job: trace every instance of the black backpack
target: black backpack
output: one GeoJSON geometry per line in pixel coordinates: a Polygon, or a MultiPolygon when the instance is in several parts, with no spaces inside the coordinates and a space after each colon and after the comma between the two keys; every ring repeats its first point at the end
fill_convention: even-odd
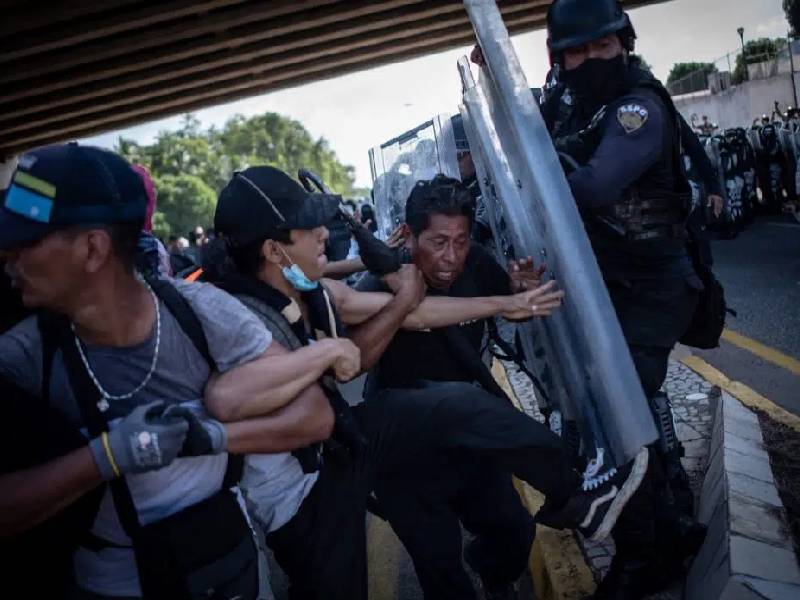
{"type": "Polygon", "coordinates": [[[727,313],[736,316],[736,312],[728,308],[725,299],[724,288],[715,276],[712,270],[712,258],[710,245],[704,231],[699,223],[690,219],[687,225],[688,238],[687,247],[695,271],[705,287],[700,293],[691,323],[679,341],[683,344],[701,349],[712,349],[718,347],[720,338],[724,329],[727,313]]]}

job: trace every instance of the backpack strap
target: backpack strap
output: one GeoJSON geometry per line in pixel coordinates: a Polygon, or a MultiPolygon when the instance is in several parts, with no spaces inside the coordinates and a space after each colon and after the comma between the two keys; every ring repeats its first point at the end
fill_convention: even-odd
{"type": "Polygon", "coordinates": [[[495,351],[489,350],[492,355],[500,360],[511,361],[528,377],[536,389],[536,393],[542,398],[544,404],[548,406],[552,406],[547,392],[546,392],[542,383],[525,364],[524,354],[521,345],[521,340],[518,330],[515,335],[515,340],[517,347],[515,348],[501,336],[498,330],[497,325],[494,319],[487,319],[489,338],[503,353],[502,355],[495,351]]]}
{"type": "Polygon", "coordinates": [[[147,282],[161,301],[163,301],[169,311],[175,318],[184,332],[190,339],[198,351],[208,364],[212,371],[217,371],[216,363],[211,355],[205,334],[199,319],[189,303],[171,283],[164,279],[151,277],[145,277],[147,282]]]}
{"type": "MultiPolygon", "coordinates": [[[[145,278],[158,298],[163,301],[167,308],[177,321],[183,331],[187,335],[208,364],[212,372],[217,370],[217,365],[210,352],[206,336],[199,318],[187,299],[167,280],[155,277],[145,278]]],[[[244,456],[236,454],[229,454],[228,461],[222,488],[227,489],[236,485],[240,482],[243,473],[244,456]]]]}
{"type": "MultiPolygon", "coordinates": [[[[79,355],[76,345],[70,341],[66,335],[59,338],[64,342],[60,345],[66,370],[73,393],[81,413],[82,419],[88,430],[91,437],[95,438],[108,430],[108,422],[98,406],[101,397],[99,392],[91,380],[79,355]]],[[[127,535],[132,539],[141,526],[136,509],[125,478],[123,475],[111,481],[110,486],[115,506],[122,526],[127,535]]]]}
{"type": "Polygon", "coordinates": [[[45,404],[49,406],[50,398],[50,389],[53,361],[61,341],[62,328],[57,315],[44,311],[38,313],[36,317],[41,340],[42,358],[42,371],[40,395],[45,404]]]}

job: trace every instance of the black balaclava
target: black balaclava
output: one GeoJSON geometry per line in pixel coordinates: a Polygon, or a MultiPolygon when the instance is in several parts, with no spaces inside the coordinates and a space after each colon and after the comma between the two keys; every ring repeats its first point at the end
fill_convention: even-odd
{"type": "Polygon", "coordinates": [[[628,66],[624,55],[621,54],[611,59],[589,58],[577,67],[570,70],[562,69],[560,74],[561,80],[569,86],[579,98],[600,105],[607,104],[627,92],[630,87],[628,66]]]}

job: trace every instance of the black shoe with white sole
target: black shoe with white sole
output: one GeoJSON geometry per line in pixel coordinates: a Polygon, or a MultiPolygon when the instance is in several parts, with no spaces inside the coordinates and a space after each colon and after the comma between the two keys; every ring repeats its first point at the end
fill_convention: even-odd
{"type": "Polygon", "coordinates": [[[614,469],[584,482],[582,488],[560,507],[552,507],[546,502],[536,517],[536,521],[544,525],[559,529],[577,529],[586,537],[594,541],[605,539],[610,533],[624,507],[641,483],[647,470],[648,452],[644,447],[632,462],[618,469],[614,469]]]}

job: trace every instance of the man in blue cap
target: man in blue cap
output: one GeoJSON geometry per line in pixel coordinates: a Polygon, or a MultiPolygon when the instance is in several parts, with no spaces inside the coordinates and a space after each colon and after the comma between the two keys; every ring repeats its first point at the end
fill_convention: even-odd
{"type": "Polygon", "coordinates": [[[258,593],[257,558],[249,526],[232,491],[241,463],[233,454],[286,451],[328,437],[333,422],[331,409],[316,383],[298,389],[285,368],[294,358],[272,341],[265,327],[232,297],[210,285],[142,279],[133,267],[146,204],[143,182],[126,161],[109,151],[73,143],[37,149],[22,156],[0,207],[0,259],[26,306],[46,313],[26,319],[0,337],[0,375],[32,395],[42,397],[84,440],[73,449],[36,466],[0,476],[4,490],[0,503],[3,536],[32,529],[97,487],[102,489],[74,551],[76,598],[186,597],[195,585],[231,596],[256,599],[258,593]],[[254,370],[274,409],[270,416],[224,425],[204,419],[202,399],[210,377],[263,356],[254,370]]]}

